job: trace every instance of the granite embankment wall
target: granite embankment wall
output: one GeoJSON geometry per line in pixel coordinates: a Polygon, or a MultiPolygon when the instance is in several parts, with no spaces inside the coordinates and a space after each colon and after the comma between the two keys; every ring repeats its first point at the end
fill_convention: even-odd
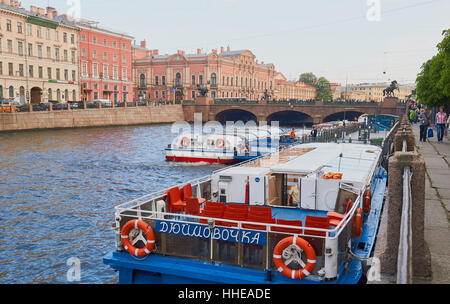
{"type": "Polygon", "coordinates": [[[171,123],[184,120],[184,113],[181,105],[165,105],[167,106],[155,107],[151,106],[147,107],[141,107],[92,109],[63,111],[53,111],[21,113],[0,113],[0,131],[11,131],[24,130],[47,129],[93,127],[111,126],[132,125],[167,123],[171,123]]]}

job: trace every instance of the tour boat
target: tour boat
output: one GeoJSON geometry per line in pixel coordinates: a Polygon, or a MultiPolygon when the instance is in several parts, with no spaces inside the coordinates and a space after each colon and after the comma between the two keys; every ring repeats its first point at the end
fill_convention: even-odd
{"type": "Polygon", "coordinates": [[[240,129],[226,129],[222,132],[206,134],[191,132],[186,132],[177,136],[169,146],[165,150],[166,160],[178,162],[202,162],[207,163],[230,164],[255,158],[271,153],[297,142],[297,140],[290,139],[289,134],[283,132],[278,128],[244,128],[240,129]]]}
{"type": "Polygon", "coordinates": [[[214,172],[208,176],[155,192],[115,207],[115,249],[104,257],[104,262],[119,272],[119,283],[178,284],[349,284],[364,282],[366,269],[365,264],[370,257],[377,233],[386,190],[387,173],[381,166],[382,150],[377,146],[343,143],[311,143],[291,147],[268,155],[214,172]]]}

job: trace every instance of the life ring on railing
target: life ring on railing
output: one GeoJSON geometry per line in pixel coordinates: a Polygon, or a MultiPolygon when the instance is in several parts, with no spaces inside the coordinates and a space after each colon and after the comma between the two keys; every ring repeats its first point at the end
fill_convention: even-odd
{"type": "Polygon", "coordinates": [[[365,214],[369,214],[371,210],[372,194],[371,190],[369,189],[365,192],[364,199],[364,212],[365,214]]]}
{"type": "Polygon", "coordinates": [[[279,147],[279,151],[281,151],[287,149],[287,147],[283,145],[280,145],[279,147]]]}
{"type": "Polygon", "coordinates": [[[216,142],[216,147],[219,148],[219,149],[224,147],[225,145],[225,140],[223,139],[218,139],[216,142]]]}
{"type": "MultiPolygon", "coordinates": [[[[313,247],[305,240],[296,236],[292,236],[284,239],[279,242],[274,249],[273,258],[275,266],[280,273],[289,278],[294,279],[303,279],[310,275],[314,270],[316,266],[316,254],[313,247]],[[306,254],[307,262],[304,268],[298,270],[294,270],[288,267],[283,260],[283,258],[290,258],[289,253],[284,251],[291,246],[296,246],[300,248],[306,254]]],[[[301,259],[300,255],[297,257],[301,259]]]]}
{"type": "Polygon", "coordinates": [[[246,154],[248,154],[250,151],[250,146],[247,144],[243,144],[243,146],[242,144],[240,148],[241,152],[242,152],[246,154]]]}
{"type": "Polygon", "coordinates": [[[187,137],[183,137],[180,143],[181,145],[181,146],[185,147],[189,146],[190,143],[190,139],[187,137]]]}
{"type": "Polygon", "coordinates": [[[150,254],[153,249],[155,245],[155,237],[152,228],[146,223],[140,220],[131,220],[126,223],[123,227],[121,233],[121,240],[125,250],[126,250],[131,254],[138,257],[144,257],[150,254]],[[144,248],[141,249],[134,247],[129,238],[129,234],[132,229],[139,229],[143,231],[147,240],[144,248]]]}
{"type": "Polygon", "coordinates": [[[352,219],[352,233],[355,238],[359,238],[362,234],[363,228],[363,210],[360,208],[359,207],[356,211],[356,213],[352,219]]]}

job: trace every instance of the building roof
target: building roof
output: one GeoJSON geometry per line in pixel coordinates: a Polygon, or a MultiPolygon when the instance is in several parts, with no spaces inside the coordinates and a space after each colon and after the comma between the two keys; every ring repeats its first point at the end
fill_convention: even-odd
{"type": "Polygon", "coordinates": [[[29,17],[34,17],[49,21],[58,23],[66,26],[73,27],[77,29],[79,29],[79,28],[75,22],[71,21],[60,16],[56,16],[52,19],[48,18],[45,16],[40,15],[36,13],[33,13],[21,7],[15,7],[10,5],[2,4],[0,2],[0,8],[9,11],[17,13],[22,14],[29,17]]]}

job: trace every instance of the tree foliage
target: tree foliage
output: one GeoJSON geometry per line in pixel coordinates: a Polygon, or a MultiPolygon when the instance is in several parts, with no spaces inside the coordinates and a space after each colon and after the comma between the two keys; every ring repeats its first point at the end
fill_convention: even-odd
{"type": "Polygon", "coordinates": [[[313,86],[317,89],[317,94],[316,98],[319,100],[323,100],[328,101],[332,100],[332,91],[330,83],[326,78],[322,77],[318,78],[312,73],[304,73],[300,75],[300,81],[313,86]]]}
{"type": "Polygon", "coordinates": [[[443,31],[444,38],[441,43],[439,43],[437,47],[439,52],[434,57],[423,64],[417,78],[417,96],[419,102],[430,107],[445,105],[450,105],[450,29],[443,31]]]}

